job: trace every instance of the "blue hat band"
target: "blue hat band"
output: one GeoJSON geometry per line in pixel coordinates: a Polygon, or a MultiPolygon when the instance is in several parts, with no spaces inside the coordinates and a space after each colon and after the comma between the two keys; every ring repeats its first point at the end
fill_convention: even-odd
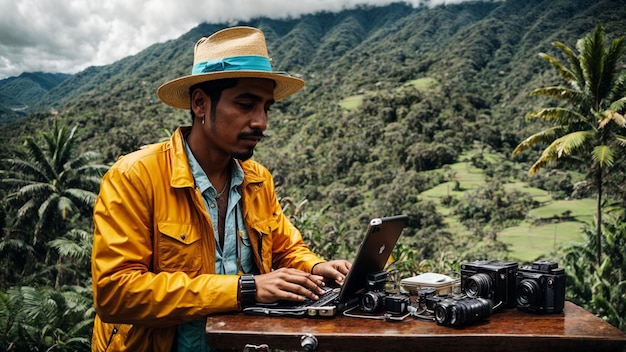
{"type": "Polygon", "coordinates": [[[192,70],[192,75],[198,74],[232,71],[259,71],[272,72],[271,62],[268,58],[261,56],[237,56],[226,58],[206,61],[195,64],[192,70]]]}

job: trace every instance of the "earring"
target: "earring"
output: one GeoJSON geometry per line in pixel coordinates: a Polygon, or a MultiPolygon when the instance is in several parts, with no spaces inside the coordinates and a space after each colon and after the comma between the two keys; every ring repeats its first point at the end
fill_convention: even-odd
{"type": "Polygon", "coordinates": [[[203,126],[205,123],[205,116],[202,116],[202,122],[201,120],[203,126]]]}

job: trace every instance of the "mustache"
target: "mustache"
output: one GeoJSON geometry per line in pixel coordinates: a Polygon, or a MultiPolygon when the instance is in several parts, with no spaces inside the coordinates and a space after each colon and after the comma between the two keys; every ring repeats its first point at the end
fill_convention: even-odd
{"type": "Polygon", "coordinates": [[[250,137],[266,138],[267,137],[263,132],[262,130],[258,129],[253,129],[252,131],[248,132],[242,132],[238,134],[238,138],[240,139],[244,139],[250,137]]]}

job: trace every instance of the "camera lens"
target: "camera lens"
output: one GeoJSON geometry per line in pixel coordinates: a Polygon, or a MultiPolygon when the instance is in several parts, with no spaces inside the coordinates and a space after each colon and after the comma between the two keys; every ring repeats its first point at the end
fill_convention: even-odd
{"type": "Polygon", "coordinates": [[[361,301],[361,306],[364,312],[373,313],[379,312],[382,308],[382,300],[385,296],[384,292],[375,291],[371,291],[363,294],[361,301]]]}
{"type": "Polygon", "coordinates": [[[447,305],[440,303],[439,303],[435,305],[434,309],[434,313],[435,319],[438,324],[448,325],[449,323],[449,317],[448,319],[449,314],[447,305]]]}
{"type": "Polygon", "coordinates": [[[445,300],[436,304],[434,310],[435,321],[439,324],[450,326],[457,326],[470,324],[489,317],[492,311],[492,305],[490,300],[481,298],[469,298],[465,298],[456,300],[445,300]]]}
{"type": "Polygon", "coordinates": [[[480,305],[479,316],[480,319],[488,317],[491,315],[493,307],[492,301],[486,299],[480,298],[477,299],[480,305]]]}
{"type": "Polygon", "coordinates": [[[538,296],[540,289],[538,284],[535,280],[527,279],[523,279],[519,284],[516,291],[516,295],[518,306],[527,307],[534,304],[538,296]]]}
{"type": "Polygon", "coordinates": [[[449,323],[451,325],[458,325],[463,324],[462,313],[463,313],[463,309],[462,305],[460,306],[457,301],[456,304],[450,307],[449,318],[450,316],[449,323]]]}
{"type": "Polygon", "coordinates": [[[465,293],[468,297],[474,298],[481,297],[485,298],[489,298],[492,291],[492,281],[489,275],[483,273],[479,273],[472,276],[466,280],[464,285],[465,293]]]}

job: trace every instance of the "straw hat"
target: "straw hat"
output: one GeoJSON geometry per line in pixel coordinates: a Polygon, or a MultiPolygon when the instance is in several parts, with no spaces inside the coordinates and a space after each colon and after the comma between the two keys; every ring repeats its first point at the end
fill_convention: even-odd
{"type": "Polygon", "coordinates": [[[274,72],[272,69],[263,32],[255,28],[249,27],[232,27],[217,32],[207,38],[201,38],[196,44],[194,50],[194,61],[191,75],[185,76],[165,83],[158,88],[157,95],[161,101],[176,108],[189,109],[190,105],[189,88],[195,84],[207,81],[228,78],[267,78],[275,81],[274,99],[277,101],[299,91],[304,85],[304,81],[283,72],[274,72]]]}

